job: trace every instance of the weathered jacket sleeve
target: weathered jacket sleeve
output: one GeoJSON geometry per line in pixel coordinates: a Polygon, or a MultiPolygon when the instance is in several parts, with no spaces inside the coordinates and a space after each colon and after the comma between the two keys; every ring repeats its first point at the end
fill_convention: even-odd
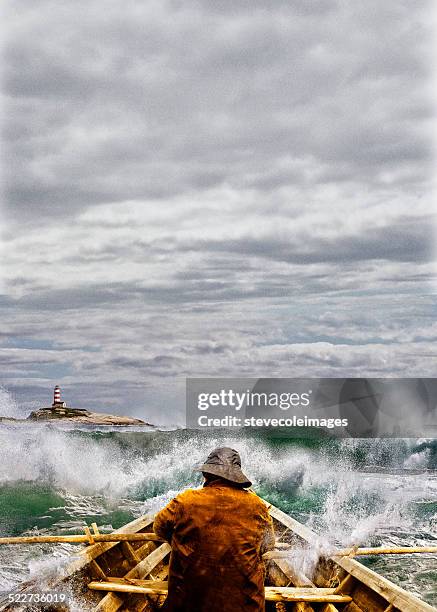
{"type": "Polygon", "coordinates": [[[154,521],[154,533],[168,542],[171,542],[172,537],[175,525],[180,513],[180,503],[177,497],[170,501],[171,502],[157,514],[154,521]]]}

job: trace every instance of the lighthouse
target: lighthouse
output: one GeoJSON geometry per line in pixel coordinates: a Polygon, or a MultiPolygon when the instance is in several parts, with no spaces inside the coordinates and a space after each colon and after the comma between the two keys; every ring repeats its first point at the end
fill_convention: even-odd
{"type": "Polygon", "coordinates": [[[56,385],[54,389],[54,400],[52,406],[54,408],[62,407],[66,407],[66,402],[63,402],[61,398],[61,390],[59,386],[60,385],[56,385]]]}

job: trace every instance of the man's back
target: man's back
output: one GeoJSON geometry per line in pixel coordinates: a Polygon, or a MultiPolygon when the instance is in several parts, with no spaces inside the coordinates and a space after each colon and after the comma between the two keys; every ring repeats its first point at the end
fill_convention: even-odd
{"type": "Polygon", "coordinates": [[[264,571],[261,554],[273,546],[274,541],[271,521],[265,505],[256,495],[222,480],[216,480],[197,490],[187,490],[172,501],[155,519],[155,532],[172,544],[172,555],[169,582],[169,594],[166,610],[190,612],[202,611],[215,612],[259,611],[264,610],[264,571]]]}

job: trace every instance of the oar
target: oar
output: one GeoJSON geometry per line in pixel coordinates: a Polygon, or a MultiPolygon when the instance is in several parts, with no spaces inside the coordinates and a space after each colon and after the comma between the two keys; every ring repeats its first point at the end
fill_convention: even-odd
{"type": "Polygon", "coordinates": [[[437,546],[424,546],[422,547],[373,547],[365,548],[365,547],[354,549],[346,549],[334,552],[332,556],[347,556],[351,555],[353,556],[357,555],[358,556],[386,554],[412,554],[437,553],[437,546]]]}
{"type": "MultiPolygon", "coordinates": [[[[0,545],[31,544],[54,543],[70,543],[74,544],[85,543],[91,544],[103,542],[162,541],[162,538],[153,533],[113,533],[105,534],[97,533],[91,534],[87,528],[85,535],[69,535],[65,536],[59,535],[35,536],[5,537],[0,538],[0,545]]],[[[437,553],[437,547],[428,546],[426,547],[402,547],[386,548],[382,547],[368,548],[352,548],[336,550],[329,553],[325,553],[324,556],[342,557],[347,556],[357,556],[395,554],[433,554],[437,553]]],[[[291,544],[289,550],[274,550],[268,552],[263,555],[263,559],[268,560],[272,559],[289,558],[299,552],[293,552],[293,547],[291,544]]]]}
{"type": "Polygon", "coordinates": [[[111,533],[109,534],[68,535],[68,536],[55,535],[49,536],[33,536],[11,537],[6,537],[0,538],[0,545],[27,544],[52,543],[71,543],[75,544],[82,543],[86,543],[91,544],[99,542],[120,542],[143,541],[163,541],[155,533],[111,533]]]}
{"type": "MultiPolygon", "coordinates": [[[[427,546],[429,547],[400,547],[386,548],[382,547],[368,548],[356,548],[342,549],[323,554],[323,556],[342,557],[347,557],[371,555],[402,554],[433,554],[437,553],[437,547],[427,546]]],[[[298,553],[293,553],[293,548],[291,545],[289,551],[284,550],[276,551],[276,550],[267,552],[263,555],[263,559],[266,560],[288,558],[298,553]]]]}

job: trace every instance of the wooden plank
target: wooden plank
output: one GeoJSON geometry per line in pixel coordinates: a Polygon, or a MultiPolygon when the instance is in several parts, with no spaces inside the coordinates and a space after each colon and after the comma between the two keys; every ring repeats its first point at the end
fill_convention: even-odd
{"type": "Polygon", "coordinates": [[[157,548],[156,544],[152,542],[148,542],[136,550],[135,549],[135,553],[139,558],[140,560],[144,558],[150,554],[151,552],[157,548]]]}
{"type": "Polygon", "coordinates": [[[321,607],[319,612],[338,612],[338,608],[333,605],[332,603],[327,603],[329,604],[326,604],[321,607]]]}
{"type": "MultiPolygon", "coordinates": [[[[431,546],[426,547],[390,547],[356,548],[340,549],[330,552],[330,557],[347,557],[352,558],[358,556],[396,555],[429,554],[437,554],[437,547],[431,546]]],[[[293,555],[293,546],[290,544],[279,546],[277,542],[277,549],[269,551],[263,554],[263,560],[284,558],[288,558],[293,555]]]]}
{"type": "Polygon", "coordinates": [[[160,546],[128,572],[125,577],[127,579],[141,579],[148,575],[171,551],[171,546],[167,543],[165,543],[160,546]]]}
{"type": "MultiPolygon", "coordinates": [[[[332,557],[333,561],[371,589],[375,591],[383,597],[387,601],[387,605],[390,603],[404,612],[436,612],[436,609],[400,587],[355,560],[344,557],[332,557]]],[[[274,506],[271,506],[269,511],[271,516],[286,526],[291,528],[298,536],[315,546],[319,543],[320,539],[314,531],[303,525],[274,506]]]]}
{"type": "Polygon", "coordinates": [[[334,589],[316,588],[286,587],[265,587],[265,595],[266,601],[305,602],[323,603],[327,602],[338,603],[346,603],[352,600],[351,596],[335,594],[334,589]]]}
{"type": "Polygon", "coordinates": [[[319,538],[316,533],[279,509],[272,505],[269,510],[270,515],[285,526],[290,528],[294,533],[304,540],[315,545],[316,545],[319,540],[319,538]]]}
{"type": "Polygon", "coordinates": [[[95,560],[91,560],[90,563],[90,568],[93,575],[97,578],[101,580],[107,580],[107,577],[105,573],[100,566],[95,560]]]}
{"type": "Polygon", "coordinates": [[[335,561],[353,576],[366,585],[385,599],[388,605],[392,603],[395,608],[399,608],[403,612],[436,612],[436,609],[375,572],[352,559],[344,558],[340,558],[335,561]]]}
{"type": "Polygon", "coordinates": [[[13,545],[30,544],[53,543],[66,543],[75,544],[88,543],[92,545],[96,543],[131,541],[143,541],[148,540],[162,542],[162,538],[153,533],[138,533],[114,532],[103,534],[93,535],[87,525],[84,529],[85,535],[75,534],[77,535],[55,535],[33,536],[23,536],[11,538],[8,537],[0,538],[0,545],[13,545]]]}
{"type": "Polygon", "coordinates": [[[99,535],[100,533],[97,525],[94,521],[91,525],[91,526],[93,530],[93,532],[95,535],[99,535]]]}
{"type": "MultiPolygon", "coordinates": [[[[142,612],[150,607],[155,611],[156,605],[159,609],[159,600],[165,599],[165,595],[157,595],[156,597],[152,598],[139,597],[137,601],[132,605],[130,603],[131,611],[129,612],[142,612]],[[152,606],[156,603],[155,607],[152,606]]],[[[149,578],[154,580],[162,581],[160,582],[167,580],[169,567],[168,565],[162,565],[162,567],[157,573],[156,577],[152,578],[152,573],[149,574],[149,578]]]]}
{"type": "Polygon", "coordinates": [[[315,587],[315,585],[306,575],[301,572],[297,572],[291,565],[291,564],[284,559],[278,559],[274,562],[284,573],[289,578],[291,585],[298,587],[315,587]]]}
{"type": "Polygon", "coordinates": [[[371,589],[366,585],[362,583],[358,583],[354,589],[352,593],[353,600],[361,609],[366,610],[380,610],[381,612],[385,610],[387,606],[387,601],[380,595],[376,591],[371,589]]]}
{"type": "MultiPolygon", "coordinates": [[[[138,612],[151,611],[153,604],[152,599],[154,600],[161,596],[151,597],[152,598],[141,596],[133,596],[129,598],[128,604],[130,612],[138,612]],[[137,601],[130,601],[134,599],[137,601]]],[[[152,542],[149,542],[134,551],[139,558],[141,560],[148,556],[152,551],[156,549],[156,545],[152,542]]],[[[167,577],[161,570],[160,575],[162,575],[159,579],[163,580],[167,577]]],[[[168,574],[168,566],[163,566],[163,570],[165,567],[168,574]]],[[[152,580],[152,575],[150,572],[149,576],[152,580]]],[[[125,602],[122,603],[125,605],[125,602]]]]}
{"type": "Polygon", "coordinates": [[[132,567],[129,563],[124,554],[120,545],[112,548],[111,550],[100,556],[96,560],[98,562],[102,570],[108,575],[116,575],[121,577],[125,575],[132,567]]]}
{"type": "Polygon", "coordinates": [[[344,609],[343,612],[364,612],[363,610],[352,601],[352,602],[347,605],[344,609]]]}
{"type": "Polygon", "coordinates": [[[347,572],[334,563],[332,560],[325,558],[319,558],[313,573],[312,579],[316,586],[325,587],[337,588],[341,581],[347,574],[347,572]]]}
{"type": "Polygon", "coordinates": [[[104,609],[105,612],[117,612],[124,604],[124,599],[115,593],[110,593],[111,597],[105,596],[103,599],[94,610],[99,610],[104,609]],[[104,608],[100,608],[100,606],[105,599],[104,608]]]}
{"type": "Polygon", "coordinates": [[[169,570],[169,566],[167,565],[163,565],[162,569],[159,571],[157,575],[157,579],[162,581],[167,579],[168,578],[169,570]]]}
{"type": "Polygon", "coordinates": [[[121,542],[121,547],[125,556],[129,561],[131,565],[135,565],[139,563],[141,560],[141,558],[137,556],[137,554],[129,543],[130,542],[121,542]]]}
{"type": "Polygon", "coordinates": [[[423,554],[437,554],[437,547],[433,546],[409,547],[380,547],[366,548],[362,547],[354,549],[345,549],[336,551],[331,556],[350,556],[348,557],[363,556],[388,555],[400,555],[423,554]]]}
{"type": "MultiPolygon", "coordinates": [[[[75,560],[67,566],[64,572],[53,581],[53,587],[68,581],[74,574],[82,570],[94,560],[109,551],[115,547],[120,545],[120,541],[115,534],[135,534],[153,524],[154,516],[143,516],[131,522],[112,532],[107,535],[115,539],[114,541],[104,542],[98,542],[92,545],[84,547],[75,554],[75,560]]],[[[147,536],[150,539],[137,551],[149,551],[151,547],[156,548],[156,535],[152,533],[147,536]]],[[[33,582],[29,580],[29,588],[33,588],[33,582]]],[[[96,568],[90,568],[90,571],[97,572],[96,568]]]]}
{"type": "MultiPolygon", "coordinates": [[[[170,553],[171,549],[170,545],[165,543],[157,548],[131,570],[125,575],[124,579],[129,581],[133,579],[142,579],[146,576],[170,553]]],[[[94,609],[94,612],[116,612],[124,604],[124,600],[113,592],[108,592],[94,609]]],[[[107,590],[121,592],[116,589],[106,589],[107,590]]],[[[107,584],[113,584],[115,583],[108,582],[107,584]]],[[[134,593],[139,591],[130,591],[134,593]]],[[[103,584],[101,583],[93,583],[96,584],[103,584]]]]}
{"type": "MultiPolygon", "coordinates": [[[[77,559],[69,565],[61,580],[64,581],[66,576],[67,577],[80,570],[88,564],[90,560],[95,559],[119,544],[119,542],[108,542],[104,543],[98,543],[94,545],[86,547],[81,550],[75,555],[77,559]]],[[[115,535],[119,532],[126,533],[135,533],[148,527],[153,523],[154,517],[152,516],[143,516],[121,527],[120,529],[113,532],[115,535]]],[[[149,544],[148,541],[145,546],[149,544]]]]}
{"type": "Polygon", "coordinates": [[[348,573],[343,579],[340,583],[336,589],[336,592],[349,594],[352,590],[356,582],[355,578],[350,574],[348,573]]]}
{"type": "Polygon", "coordinates": [[[267,563],[266,584],[272,584],[276,586],[298,586],[290,583],[290,578],[284,571],[283,572],[275,562],[267,563]]]}
{"type": "MultiPolygon", "coordinates": [[[[51,542],[73,542],[77,541],[82,543],[88,541],[89,544],[95,544],[96,542],[88,526],[85,526],[84,529],[85,535],[87,539],[76,540],[77,536],[50,536],[54,538],[51,542]]],[[[36,537],[33,539],[35,543],[41,541],[41,538],[36,537]]],[[[99,540],[102,541],[104,540],[99,540]]],[[[105,540],[108,541],[110,540],[105,540]]]]}
{"type": "Polygon", "coordinates": [[[129,601],[129,612],[155,612],[160,609],[167,595],[157,595],[155,596],[151,595],[146,597],[142,595],[138,596],[132,596],[137,600],[134,602],[129,601]]]}
{"type": "Polygon", "coordinates": [[[314,608],[309,604],[305,602],[298,602],[293,604],[293,612],[314,612],[314,608]]]}
{"type": "Polygon", "coordinates": [[[106,582],[98,582],[94,581],[88,584],[88,588],[92,590],[122,592],[148,594],[167,594],[168,590],[168,581],[144,580],[124,580],[115,578],[111,578],[106,582]]]}
{"type": "MultiPolygon", "coordinates": [[[[351,597],[343,595],[336,594],[333,589],[315,588],[273,587],[265,587],[265,594],[266,601],[303,602],[313,602],[317,603],[321,602],[346,603],[351,601],[351,597]]],[[[142,580],[136,579],[120,579],[114,578],[104,582],[99,582],[93,581],[87,586],[92,590],[106,591],[124,593],[149,594],[166,594],[168,586],[167,581],[142,580]]]]}

